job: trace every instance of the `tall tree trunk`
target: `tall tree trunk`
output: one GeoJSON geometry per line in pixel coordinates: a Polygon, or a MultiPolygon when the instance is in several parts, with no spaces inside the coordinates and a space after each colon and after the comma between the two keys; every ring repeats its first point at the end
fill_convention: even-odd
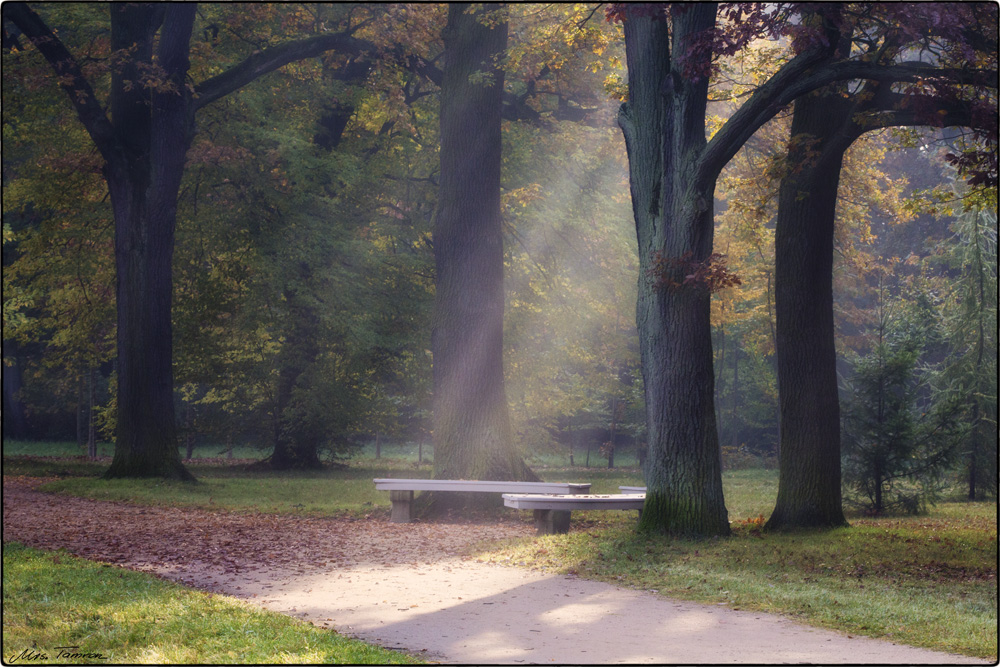
{"type": "Polygon", "coordinates": [[[639,250],[640,271],[637,308],[637,323],[646,400],[649,449],[645,472],[648,491],[639,529],[682,534],[724,535],[729,533],[728,514],[724,505],[715,410],[709,290],[697,285],[684,285],[685,266],[707,262],[712,251],[714,178],[698,179],[696,165],[706,145],[704,117],[707,100],[707,77],[685,76],[683,63],[672,62],[670,52],[689,54],[692,38],[715,25],[715,4],[695,4],[673,13],[673,45],[665,16],[650,17],[640,6],[628,6],[624,25],[629,81],[629,101],[620,108],[619,119],[628,150],[631,190],[639,250]]]}
{"type": "MultiPolygon", "coordinates": [[[[284,299],[287,306],[286,318],[287,328],[278,361],[279,373],[276,392],[276,423],[274,449],[271,456],[265,463],[275,470],[315,470],[323,467],[319,457],[320,436],[294,408],[296,400],[296,389],[308,376],[307,370],[315,363],[320,351],[316,343],[316,332],[320,325],[319,317],[311,305],[304,303],[295,286],[284,290],[284,299]]],[[[297,280],[305,284],[310,276],[301,266],[297,280]]]]}
{"type": "MultiPolygon", "coordinates": [[[[470,4],[450,4],[444,36],[445,62],[441,96],[441,185],[433,238],[436,267],[436,293],[432,339],[434,394],[434,478],[442,479],[536,480],[515,449],[504,384],[502,346],[504,300],[503,281],[503,248],[500,201],[501,138],[501,101],[504,73],[497,63],[506,50],[508,29],[502,5],[486,4],[472,11],[470,4]]],[[[445,494],[434,502],[439,507],[455,494],[445,494]]]]}
{"type": "MultiPolygon", "coordinates": [[[[773,307],[772,273],[768,270],[767,275],[767,307],[769,326],[771,334],[771,340],[775,350],[777,349],[777,338],[773,307]]],[[[782,430],[780,416],[780,411],[779,413],[776,456],[780,459],[781,445],[781,436],[782,430]]],[[[772,362],[772,366],[776,379],[776,387],[779,398],[781,393],[780,378],[777,377],[777,360],[776,355],[772,362]]]]}
{"type": "Polygon", "coordinates": [[[842,508],[839,405],[834,334],[833,288],[833,249],[837,191],[844,153],[856,137],[849,125],[855,108],[836,91],[826,94],[817,93],[797,99],[794,106],[788,164],[795,167],[781,181],[775,235],[775,289],[776,345],[780,410],[779,485],[776,507],[767,524],[769,528],[818,527],[846,525],[842,508]]]}
{"type": "Polygon", "coordinates": [[[105,169],[115,218],[117,287],[118,411],[115,456],[105,478],[153,476],[194,480],[181,462],[177,444],[173,389],[171,308],[172,288],[172,262],[177,196],[193,128],[186,85],[189,43],[195,8],[183,5],[122,4],[112,6],[112,50],[132,53],[112,79],[112,116],[114,120],[114,142],[105,169]],[[162,23],[157,62],[166,79],[154,90],[136,84],[152,61],[154,36],[162,23]]]}
{"type": "Polygon", "coordinates": [[[981,418],[979,401],[977,399],[973,404],[972,422],[974,426],[971,431],[970,448],[967,461],[968,498],[971,502],[977,499],[978,454],[980,443],[981,418]]]}
{"type": "MultiPolygon", "coordinates": [[[[718,351],[718,372],[715,381],[715,401],[721,404],[724,391],[724,385],[725,381],[724,374],[727,351],[727,338],[725,324],[719,326],[718,342],[716,347],[718,351]]],[[[721,305],[724,320],[725,314],[725,304],[721,305]]]]}
{"type": "Polygon", "coordinates": [[[881,469],[881,467],[876,463],[874,474],[874,492],[875,496],[874,501],[874,515],[881,515],[883,511],[883,479],[881,469]]]}

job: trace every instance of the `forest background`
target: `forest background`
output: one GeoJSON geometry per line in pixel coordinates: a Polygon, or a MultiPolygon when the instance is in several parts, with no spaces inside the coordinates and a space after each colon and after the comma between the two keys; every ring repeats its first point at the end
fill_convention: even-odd
{"type": "MultiPolygon", "coordinates": [[[[179,193],[173,272],[174,391],[183,447],[255,445],[268,454],[290,422],[304,425],[331,458],[369,441],[430,441],[432,370],[430,330],[434,297],[433,225],[439,180],[439,87],[428,72],[441,53],[445,8],[433,5],[204,5],[199,6],[191,46],[191,76],[201,81],[270,46],[337,28],[376,46],[377,58],[334,52],[292,63],[201,109],[179,193]]],[[[511,5],[510,38],[505,60],[502,184],[505,304],[503,365],[515,439],[522,451],[595,457],[613,467],[615,450],[643,451],[646,423],[634,306],[639,272],[625,146],[614,117],[626,94],[621,27],[592,5],[511,5]]],[[[958,450],[950,461],[972,488],[996,492],[996,188],[970,188],[941,154],[962,152],[968,133],[949,128],[867,132],[847,152],[838,196],[835,277],[838,368],[846,407],[860,392],[866,362],[890,352],[885,341],[905,339],[912,409],[925,414],[958,386],[979,387],[957,418],[985,449],[975,466],[958,450]]],[[[116,431],[115,276],[112,211],[98,153],[41,56],[4,23],[4,438],[75,439],[86,452],[116,431]]],[[[739,281],[712,295],[712,326],[717,420],[724,463],[774,461],[779,443],[774,314],[774,220],[791,111],[767,123],[726,167],[717,187],[715,246],[739,281]]],[[[76,54],[89,79],[107,88],[115,65],[102,4],[40,4],[35,9],[76,54]]],[[[710,124],[719,127],[751,89],[791,55],[788,43],[764,40],[720,60],[711,81],[710,124]]],[[[147,72],[146,86],[156,86],[156,72],[147,72]]]]}

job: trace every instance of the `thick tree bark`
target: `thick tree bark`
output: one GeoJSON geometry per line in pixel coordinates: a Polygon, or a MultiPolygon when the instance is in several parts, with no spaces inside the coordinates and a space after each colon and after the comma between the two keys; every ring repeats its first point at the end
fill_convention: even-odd
{"type": "MultiPolygon", "coordinates": [[[[499,5],[484,4],[481,9],[470,13],[468,4],[451,4],[444,34],[445,64],[441,98],[441,184],[433,238],[436,267],[436,293],[432,339],[434,394],[434,477],[440,479],[532,480],[535,476],[522,461],[514,445],[503,376],[502,342],[504,301],[503,280],[503,246],[500,202],[502,69],[496,65],[507,47],[507,22],[496,13],[504,11],[499,5]]],[[[446,498],[434,499],[437,506],[446,498]]]]}
{"type": "Polygon", "coordinates": [[[780,411],[779,488],[776,506],[767,524],[769,528],[845,526],[841,500],[840,419],[834,336],[833,283],[834,226],[839,178],[844,153],[856,137],[851,119],[856,107],[836,90],[826,94],[815,93],[795,100],[788,158],[789,172],[781,181],[775,233],[775,285],[776,341],[780,411]]]}
{"type": "Polygon", "coordinates": [[[116,234],[118,415],[115,456],[105,478],[151,476],[194,480],[181,462],[178,450],[173,391],[171,303],[172,297],[172,260],[176,214],[176,200],[193,127],[188,110],[190,96],[186,86],[189,41],[194,18],[193,6],[124,4],[112,6],[112,49],[133,54],[112,77],[113,147],[105,167],[114,213],[116,234]],[[154,36],[163,24],[156,57],[164,80],[153,90],[135,84],[152,61],[154,36]]]}
{"type": "MultiPolygon", "coordinates": [[[[847,524],[842,508],[839,404],[837,379],[832,284],[834,228],[839,180],[844,154],[864,132],[881,127],[927,123],[927,119],[912,111],[921,97],[895,94],[888,85],[868,83],[860,93],[848,98],[840,85],[795,100],[788,160],[789,172],[781,182],[775,233],[775,282],[776,348],[779,394],[779,490],[775,508],[767,524],[772,529],[840,526],[847,524]]],[[[938,118],[945,125],[968,125],[974,121],[970,108],[960,103],[940,102],[938,118]]]]}
{"type": "MultiPolygon", "coordinates": [[[[630,182],[639,249],[640,269],[637,309],[637,322],[646,400],[649,450],[645,470],[648,491],[639,529],[681,534],[724,535],[729,533],[728,514],[724,505],[714,405],[714,376],[712,364],[709,290],[696,285],[669,286],[670,281],[684,282],[684,262],[706,262],[712,250],[714,178],[698,180],[696,166],[706,147],[704,122],[708,80],[683,75],[683,64],[670,61],[671,37],[665,17],[642,15],[643,11],[630,9],[624,24],[629,76],[629,100],[618,113],[629,156],[630,182]]],[[[715,5],[693,5],[673,15],[673,53],[688,53],[691,38],[714,25],[715,5]]]]}
{"type": "MultiPolygon", "coordinates": [[[[296,399],[295,390],[304,380],[304,374],[316,361],[319,351],[316,341],[316,332],[319,327],[319,318],[308,304],[303,303],[296,290],[286,289],[284,295],[287,308],[287,329],[279,359],[279,375],[276,394],[276,423],[274,449],[271,456],[265,463],[274,470],[313,470],[323,468],[318,454],[322,438],[292,408],[296,399]]],[[[305,281],[308,276],[300,274],[299,279],[305,281]]]]}

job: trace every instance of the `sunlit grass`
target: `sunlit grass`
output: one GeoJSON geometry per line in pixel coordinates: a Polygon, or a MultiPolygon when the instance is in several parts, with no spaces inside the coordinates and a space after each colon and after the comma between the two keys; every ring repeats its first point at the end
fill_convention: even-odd
{"type": "Polygon", "coordinates": [[[131,664],[289,664],[316,663],[351,664],[419,664],[413,657],[353,640],[281,614],[258,609],[234,598],[197,592],[151,576],[77,558],[61,552],[46,553],[14,543],[3,544],[3,641],[5,662],[12,663],[24,650],[49,656],[38,663],[131,664]],[[59,647],[73,647],[71,653],[100,654],[103,658],[58,659],[59,647]]]}

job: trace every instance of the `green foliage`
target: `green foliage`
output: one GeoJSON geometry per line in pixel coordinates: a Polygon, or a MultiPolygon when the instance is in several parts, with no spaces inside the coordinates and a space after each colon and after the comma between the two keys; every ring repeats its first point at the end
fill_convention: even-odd
{"type": "Polygon", "coordinates": [[[4,86],[9,103],[3,118],[4,168],[3,324],[6,356],[11,350],[7,343],[16,343],[17,359],[23,370],[26,389],[21,396],[35,424],[50,424],[49,434],[73,422],[64,418],[67,404],[76,412],[86,412],[85,421],[107,404],[108,374],[95,372],[112,357],[115,345],[115,305],[111,213],[97,157],[90,149],[86,133],[73,120],[73,112],[53,94],[38,94],[32,53],[4,53],[4,86]],[[89,404],[87,382],[93,385],[94,405],[89,404]]]}
{"type": "Polygon", "coordinates": [[[146,663],[207,664],[239,663],[420,664],[420,660],[348,638],[278,613],[261,610],[234,598],[197,592],[152,576],[78,558],[61,552],[47,553],[15,543],[3,543],[4,636],[4,659],[13,664],[22,651],[47,654],[49,660],[57,660],[56,647],[72,645],[74,653],[100,654],[101,658],[61,659],[61,664],[141,664],[146,663]]]}
{"type": "Polygon", "coordinates": [[[920,299],[910,300],[910,314],[899,308],[903,303],[882,295],[877,319],[871,332],[873,339],[871,352],[855,360],[843,411],[844,483],[853,494],[847,496],[848,501],[859,503],[872,514],[901,511],[909,513],[925,512],[927,503],[936,501],[944,473],[953,462],[961,431],[957,422],[960,407],[958,398],[930,394],[928,382],[931,371],[917,367],[922,355],[931,348],[938,331],[932,312],[920,308],[920,299]]]}
{"type": "Polygon", "coordinates": [[[948,350],[935,381],[935,390],[940,396],[951,398],[961,405],[962,412],[960,418],[967,428],[962,444],[962,464],[968,484],[970,500],[982,494],[995,497],[997,492],[997,233],[996,194],[996,190],[969,194],[965,209],[951,225],[952,236],[938,245],[938,252],[927,262],[932,265],[943,265],[944,270],[958,276],[948,286],[942,305],[943,323],[948,350]]]}
{"type": "MultiPolygon", "coordinates": [[[[194,408],[192,430],[219,440],[255,438],[262,447],[273,447],[279,440],[308,442],[333,453],[343,453],[353,437],[402,429],[400,421],[420,409],[426,396],[424,343],[413,335],[425,323],[430,299],[427,247],[421,242],[430,218],[426,187],[416,187],[410,179],[422,166],[420,131],[428,130],[422,104],[402,108],[373,91],[334,80],[337,61],[300,63],[292,76],[258,81],[206,111],[208,123],[218,129],[201,137],[193,146],[187,196],[182,196],[178,235],[177,284],[178,361],[185,400],[194,408]],[[324,108],[304,102],[331,95],[364,111],[350,119],[337,146],[324,148],[312,140],[324,108]],[[382,132],[405,119],[412,130],[382,132]]],[[[389,86],[403,85],[384,72],[389,86]]]]}

